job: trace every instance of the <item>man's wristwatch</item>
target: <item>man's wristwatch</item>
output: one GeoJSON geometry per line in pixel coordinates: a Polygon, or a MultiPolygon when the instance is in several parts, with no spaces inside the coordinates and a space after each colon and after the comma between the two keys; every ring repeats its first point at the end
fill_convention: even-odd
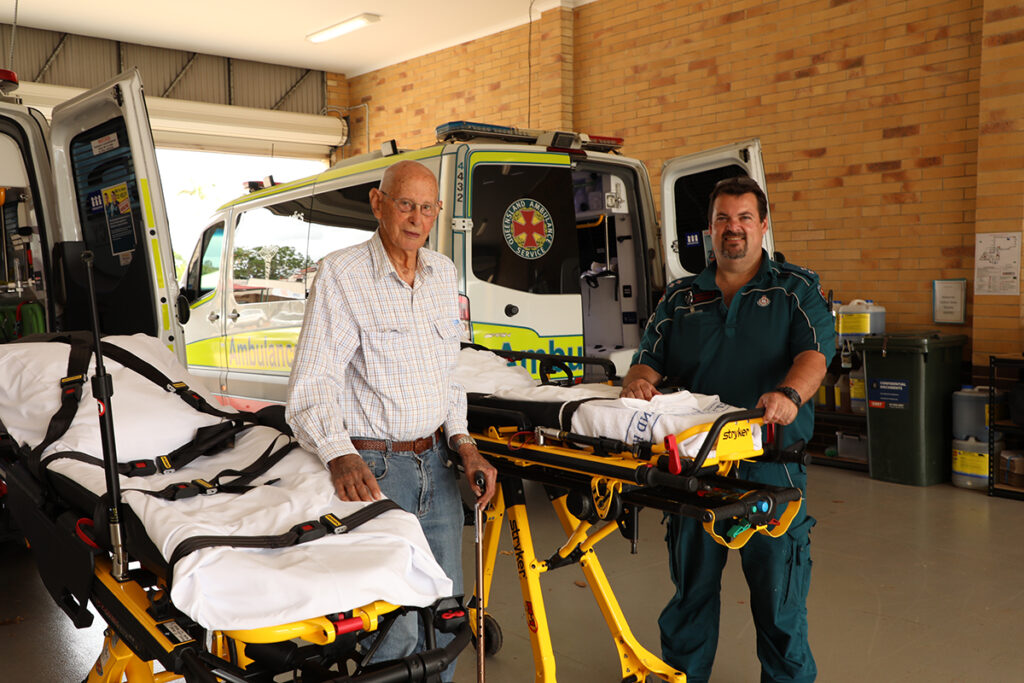
{"type": "Polygon", "coordinates": [[[780,393],[792,401],[798,409],[802,406],[802,401],[798,392],[793,388],[786,386],[779,386],[774,389],[774,391],[780,393]]]}
{"type": "Polygon", "coordinates": [[[461,446],[465,444],[471,444],[476,446],[475,440],[467,434],[460,434],[452,437],[449,441],[449,446],[451,450],[458,452],[461,446]]]}

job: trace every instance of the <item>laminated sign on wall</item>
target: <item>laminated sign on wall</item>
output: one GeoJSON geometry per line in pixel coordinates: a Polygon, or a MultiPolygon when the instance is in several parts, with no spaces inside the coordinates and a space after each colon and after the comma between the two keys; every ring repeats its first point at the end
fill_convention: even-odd
{"type": "Polygon", "coordinates": [[[975,264],[975,295],[1020,295],[1020,233],[1013,232],[977,234],[976,239],[975,264]]]}

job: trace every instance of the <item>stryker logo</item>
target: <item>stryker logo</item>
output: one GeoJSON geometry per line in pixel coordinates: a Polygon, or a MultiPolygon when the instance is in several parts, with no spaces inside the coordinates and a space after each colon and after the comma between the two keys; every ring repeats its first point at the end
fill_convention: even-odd
{"type": "Polygon", "coordinates": [[[747,437],[750,433],[749,427],[734,427],[721,430],[721,438],[724,440],[729,440],[743,438],[747,437]]]}
{"type": "Polygon", "coordinates": [[[510,520],[509,525],[511,534],[518,572],[521,578],[525,578],[525,564],[523,558],[523,551],[520,538],[520,534],[516,520],[510,520]]]}

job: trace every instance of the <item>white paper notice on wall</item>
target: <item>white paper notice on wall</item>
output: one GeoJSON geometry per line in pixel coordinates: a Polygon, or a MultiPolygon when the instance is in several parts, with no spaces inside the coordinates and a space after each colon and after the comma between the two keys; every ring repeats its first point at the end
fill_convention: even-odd
{"type": "Polygon", "coordinates": [[[974,291],[975,295],[1020,295],[1021,232],[1005,232],[1003,233],[985,233],[976,235],[974,291]]]}

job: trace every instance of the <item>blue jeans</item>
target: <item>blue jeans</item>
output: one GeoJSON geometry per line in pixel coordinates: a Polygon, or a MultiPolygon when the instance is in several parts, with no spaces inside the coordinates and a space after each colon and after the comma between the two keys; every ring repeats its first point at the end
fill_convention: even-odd
{"type": "MultiPolygon", "coordinates": [[[[442,441],[433,447],[417,455],[407,451],[383,451],[367,450],[358,452],[375,476],[383,494],[409,512],[417,516],[434,557],[453,583],[453,594],[463,594],[463,580],[461,551],[464,516],[457,484],[457,471],[448,465],[448,454],[442,441]]],[[[425,649],[425,636],[417,613],[411,613],[398,618],[372,660],[376,662],[400,658],[425,649]]],[[[451,634],[436,633],[437,646],[444,646],[455,637],[451,634]]],[[[442,675],[442,681],[453,680],[455,668],[454,661],[442,675]]]]}

